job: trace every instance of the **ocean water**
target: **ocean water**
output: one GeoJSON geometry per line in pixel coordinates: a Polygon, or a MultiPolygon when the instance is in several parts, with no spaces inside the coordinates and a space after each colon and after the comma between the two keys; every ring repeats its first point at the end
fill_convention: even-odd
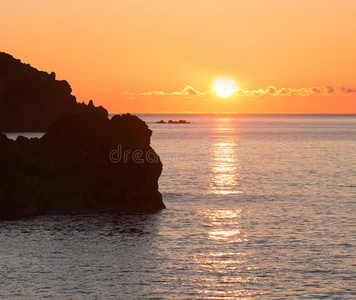
{"type": "Polygon", "coordinates": [[[356,229],[356,116],[312,116],[308,115],[290,116],[257,116],[141,115],[153,131],[152,145],[163,161],[164,170],[159,183],[167,209],[155,214],[90,213],[79,215],[50,215],[15,221],[0,221],[0,298],[145,299],[356,299],[356,229]],[[160,119],[187,120],[192,124],[156,124],[160,119]]]}

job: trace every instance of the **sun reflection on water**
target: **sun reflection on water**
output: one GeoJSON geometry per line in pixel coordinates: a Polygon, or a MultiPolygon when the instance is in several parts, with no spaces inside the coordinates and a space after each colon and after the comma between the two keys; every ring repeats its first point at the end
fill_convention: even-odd
{"type": "Polygon", "coordinates": [[[204,243],[207,247],[194,254],[194,261],[200,273],[200,283],[198,292],[202,299],[236,299],[236,297],[246,297],[240,299],[249,299],[253,296],[257,293],[241,289],[242,285],[247,283],[256,282],[256,278],[246,271],[251,266],[246,253],[242,252],[239,243],[249,242],[241,227],[243,220],[242,210],[238,208],[234,209],[219,209],[209,208],[199,212],[200,223],[204,226],[212,228],[207,231],[207,236],[204,243]],[[220,248],[227,249],[223,244],[228,246],[229,251],[219,251],[220,248]]]}
{"type": "Polygon", "coordinates": [[[237,146],[234,140],[230,138],[228,138],[221,141],[213,141],[212,150],[212,163],[211,170],[210,193],[213,194],[218,194],[222,195],[237,194],[241,193],[239,188],[240,182],[240,167],[237,146]]]}
{"type": "Polygon", "coordinates": [[[215,205],[213,201],[210,206],[198,210],[197,221],[200,234],[201,233],[199,245],[191,256],[197,276],[195,284],[201,299],[251,299],[264,293],[257,289],[245,289],[245,287],[257,284],[258,278],[253,270],[261,266],[255,265],[250,253],[244,251],[249,240],[244,229],[244,221],[246,214],[239,206],[239,196],[242,192],[241,184],[242,178],[237,131],[236,124],[232,124],[230,119],[223,119],[216,123],[213,137],[204,140],[202,147],[209,152],[209,188],[208,193],[214,201],[226,200],[232,202],[228,205],[215,205]]]}

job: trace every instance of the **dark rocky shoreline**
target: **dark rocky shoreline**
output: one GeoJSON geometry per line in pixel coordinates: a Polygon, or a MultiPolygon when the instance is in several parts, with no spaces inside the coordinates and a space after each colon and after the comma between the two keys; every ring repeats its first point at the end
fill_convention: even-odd
{"type": "MultiPolygon", "coordinates": [[[[158,180],[162,170],[162,164],[159,157],[149,145],[152,132],[144,121],[130,114],[116,115],[111,119],[107,119],[107,111],[103,108],[95,108],[92,102],[88,105],[78,104],[70,93],[69,84],[52,80],[53,87],[37,85],[35,79],[33,88],[27,80],[24,88],[19,81],[6,79],[0,88],[0,131],[17,131],[28,132],[46,129],[45,135],[41,138],[28,139],[20,136],[15,141],[7,138],[5,134],[0,133],[0,219],[14,219],[39,215],[51,212],[66,212],[107,209],[156,211],[165,208],[161,194],[158,189],[158,180]],[[58,113],[55,121],[49,124],[50,118],[40,121],[38,117],[50,107],[42,100],[53,92],[52,105],[63,104],[55,113],[51,114],[51,119],[58,113]],[[13,111],[22,106],[22,102],[25,98],[28,102],[24,107],[33,106],[30,111],[21,110],[13,119],[9,117],[13,111]],[[21,93],[23,89],[35,90],[27,100],[26,94],[20,99],[13,96],[21,93]],[[55,87],[63,86],[65,98],[55,87]],[[20,118],[25,113],[23,122],[20,118]]],[[[38,78],[48,78],[49,74],[40,72],[19,62],[13,62],[19,69],[24,68],[19,73],[34,73],[29,77],[38,78]]],[[[13,71],[3,67],[1,60],[4,55],[0,53],[0,80],[13,71]]]]}

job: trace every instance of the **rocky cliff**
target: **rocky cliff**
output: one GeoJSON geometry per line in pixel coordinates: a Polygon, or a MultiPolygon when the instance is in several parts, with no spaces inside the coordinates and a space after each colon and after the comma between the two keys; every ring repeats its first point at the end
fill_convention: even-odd
{"type": "Polygon", "coordinates": [[[25,64],[8,54],[0,52],[0,132],[44,132],[56,119],[61,113],[66,112],[74,114],[78,114],[86,112],[93,112],[105,118],[108,116],[108,112],[102,107],[95,107],[91,100],[88,105],[82,103],[77,103],[76,99],[71,93],[71,88],[67,81],[63,81],[56,80],[56,76],[54,72],[50,74],[45,72],[39,71],[27,64],[25,64]]]}
{"type": "Polygon", "coordinates": [[[0,132],[27,132],[42,131],[47,133],[41,138],[26,139],[20,136],[16,141],[8,139],[6,135],[0,133],[0,219],[10,219],[37,215],[53,211],[61,212],[70,211],[113,209],[127,209],[156,211],[165,207],[161,194],[158,190],[158,179],[162,171],[162,164],[159,157],[150,146],[151,131],[145,123],[137,117],[129,114],[115,116],[109,120],[107,111],[102,107],[95,107],[91,100],[88,105],[77,102],[67,81],[57,81],[54,73],[41,72],[4,53],[0,53],[0,132]]]}
{"type": "Polygon", "coordinates": [[[5,134],[0,134],[0,219],[8,219],[41,214],[51,211],[76,211],[84,209],[121,208],[152,210],[157,210],[165,207],[157,183],[162,170],[162,164],[158,156],[150,146],[151,131],[145,123],[137,117],[129,114],[114,116],[111,120],[101,117],[94,113],[87,113],[76,115],[66,113],[60,116],[48,129],[45,135],[40,139],[27,139],[21,136],[15,141],[8,139],[5,134]]]}

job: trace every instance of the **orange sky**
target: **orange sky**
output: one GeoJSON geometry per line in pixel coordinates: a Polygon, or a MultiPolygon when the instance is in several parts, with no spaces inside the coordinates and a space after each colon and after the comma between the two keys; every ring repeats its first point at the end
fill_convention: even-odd
{"type": "Polygon", "coordinates": [[[0,12],[0,51],[6,52],[39,69],[56,73],[58,79],[65,79],[69,82],[78,101],[87,102],[91,99],[114,113],[194,112],[219,113],[225,112],[244,113],[356,113],[356,0],[210,0],[107,0],[97,1],[2,0],[0,12]],[[211,92],[214,80],[221,75],[231,76],[236,81],[239,91],[229,98],[221,98],[211,92]]]}

